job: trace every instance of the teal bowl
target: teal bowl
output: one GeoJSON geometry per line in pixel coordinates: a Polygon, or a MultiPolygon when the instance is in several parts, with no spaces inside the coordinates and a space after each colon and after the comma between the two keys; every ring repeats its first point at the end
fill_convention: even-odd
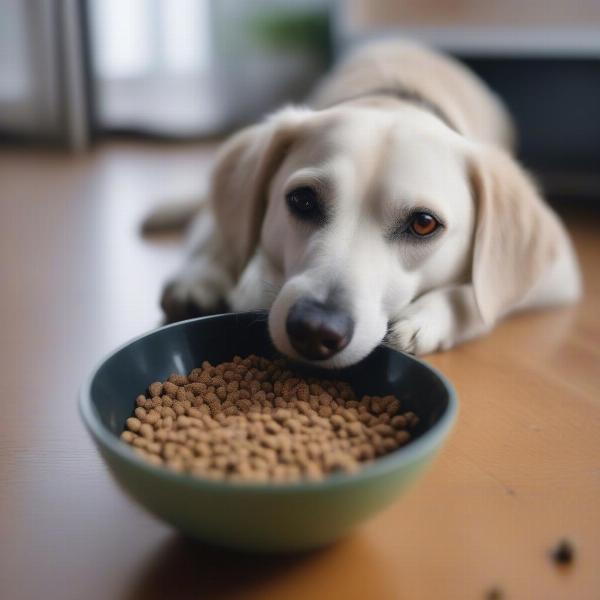
{"type": "MultiPolygon", "coordinates": [[[[281,484],[260,483],[252,484],[208,481],[153,466],[141,459],[119,437],[126,419],[133,411],[136,397],[153,381],[166,379],[173,372],[186,373],[206,360],[217,363],[229,360],[235,355],[257,354],[269,357],[277,355],[269,339],[265,315],[258,313],[238,313],[190,320],[160,328],[130,341],[106,358],[92,373],[80,391],[80,410],[82,418],[110,471],[122,489],[147,510],[186,534],[212,544],[249,551],[273,552],[305,550],[325,545],[339,538],[398,498],[427,466],[446,440],[457,414],[457,400],[451,384],[430,366],[412,357],[380,346],[358,365],[334,373],[350,383],[358,394],[382,395],[392,394],[401,400],[403,410],[413,410],[420,418],[420,424],[409,444],[375,461],[353,474],[335,474],[322,481],[281,484]]],[[[312,369],[309,373],[318,375],[323,372],[312,369]]]]}

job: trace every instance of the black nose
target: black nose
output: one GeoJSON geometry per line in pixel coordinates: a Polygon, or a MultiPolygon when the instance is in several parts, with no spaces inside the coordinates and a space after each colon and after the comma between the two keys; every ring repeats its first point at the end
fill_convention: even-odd
{"type": "Polygon", "coordinates": [[[292,347],[302,356],[311,360],[323,360],[329,358],[343,349],[348,345],[352,337],[354,328],[354,322],[350,315],[341,309],[310,299],[301,299],[293,305],[288,314],[286,328],[292,347]]]}

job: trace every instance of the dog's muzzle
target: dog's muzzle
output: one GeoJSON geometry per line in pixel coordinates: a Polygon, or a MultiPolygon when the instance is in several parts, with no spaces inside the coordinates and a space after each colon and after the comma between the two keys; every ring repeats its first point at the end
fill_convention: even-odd
{"type": "Polygon", "coordinates": [[[354,321],[348,313],[339,307],[307,298],[301,298],[291,308],[286,319],[286,330],[291,344],[297,353],[308,360],[326,360],[345,348],[350,343],[354,330],[354,321]]]}

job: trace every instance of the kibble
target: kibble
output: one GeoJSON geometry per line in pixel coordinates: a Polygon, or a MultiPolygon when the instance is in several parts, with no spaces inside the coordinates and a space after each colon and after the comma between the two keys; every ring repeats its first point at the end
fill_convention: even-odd
{"type": "Polygon", "coordinates": [[[232,361],[214,366],[206,361],[188,375],[172,374],[166,381],[150,383],[146,394],[136,396],[134,414],[127,419],[120,438],[151,464],[206,479],[254,482],[291,482],[303,479],[320,480],[336,472],[350,473],[409,442],[420,418],[413,412],[401,413],[401,402],[393,396],[357,398],[347,382],[298,378],[284,359],[271,360],[252,355],[245,358],[237,356],[232,361]]]}
{"type": "Polygon", "coordinates": [[[575,552],[573,544],[567,539],[562,539],[552,551],[551,555],[553,560],[555,564],[564,566],[571,564],[574,560],[575,552]]]}

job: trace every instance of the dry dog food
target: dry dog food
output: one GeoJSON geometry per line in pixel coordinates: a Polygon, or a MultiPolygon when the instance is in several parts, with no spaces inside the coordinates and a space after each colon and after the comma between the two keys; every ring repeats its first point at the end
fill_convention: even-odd
{"type": "Polygon", "coordinates": [[[551,555],[553,560],[555,564],[563,566],[570,565],[574,560],[575,554],[575,550],[573,545],[568,539],[562,539],[552,551],[551,555]]]}
{"type": "Polygon", "coordinates": [[[121,438],[152,464],[210,479],[288,482],[304,478],[316,481],[336,471],[353,472],[360,466],[405,444],[411,439],[410,431],[418,424],[418,417],[412,412],[401,413],[400,401],[392,396],[364,396],[358,400],[349,384],[339,381],[325,381],[295,377],[284,359],[270,360],[253,355],[246,358],[236,356],[233,361],[215,366],[205,362],[187,376],[174,374],[167,381],[151,383],[147,394],[138,396],[134,415],[127,419],[121,438]]]}

